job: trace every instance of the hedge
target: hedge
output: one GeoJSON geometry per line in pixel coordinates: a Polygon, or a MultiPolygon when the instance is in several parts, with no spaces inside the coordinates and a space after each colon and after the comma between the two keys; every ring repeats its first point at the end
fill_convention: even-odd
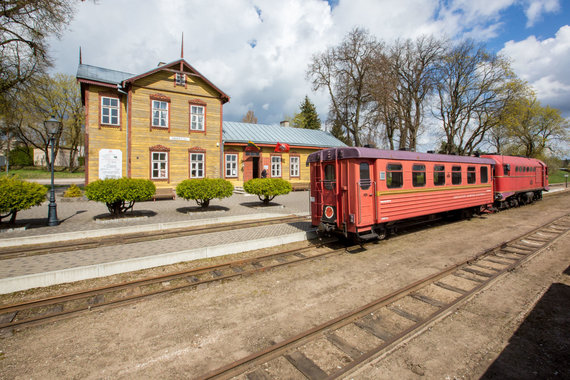
{"type": "Polygon", "coordinates": [[[0,223],[3,218],[10,216],[10,222],[11,224],[15,223],[17,212],[23,210],[42,204],[46,200],[47,188],[37,183],[27,182],[14,177],[4,177],[0,179],[0,223]]]}
{"type": "Polygon", "coordinates": [[[255,178],[244,183],[244,190],[248,193],[256,195],[266,205],[277,196],[280,195],[287,194],[292,191],[292,187],[289,182],[280,178],[255,178]]]}
{"type": "Polygon", "coordinates": [[[176,191],[177,196],[187,200],[194,200],[200,207],[205,208],[209,206],[209,201],[215,198],[222,199],[232,196],[233,190],[233,185],[228,181],[224,179],[214,179],[205,178],[201,179],[195,179],[185,180],[178,184],[176,191]]]}
{"type": "Polygon", "coordinates": [[[98,180],[89,184],[85,188],[85,196],[90,200],[105,203],[110,213],[115,217],[119,217],[123,216],[125,212],[133,208],[135,202],[147,200],[151,199],[156,191],[156,187],[152,181],[144,179],[121,178],[119,179],[112,179],[98,180]]]}

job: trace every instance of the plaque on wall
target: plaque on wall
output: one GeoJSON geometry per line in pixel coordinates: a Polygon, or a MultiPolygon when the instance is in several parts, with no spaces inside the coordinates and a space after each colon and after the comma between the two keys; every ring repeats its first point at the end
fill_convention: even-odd
{"type": "Polygon", "coordinates": [[[118,178],[122,178],[122,151],[118,149],[101,149],[99,152],[99,179],[118,178]]]}

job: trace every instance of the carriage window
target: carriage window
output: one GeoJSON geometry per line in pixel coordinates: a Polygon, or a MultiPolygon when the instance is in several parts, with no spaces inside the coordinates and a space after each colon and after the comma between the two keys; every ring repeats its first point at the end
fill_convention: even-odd
{"type": "Polygon", "coordinates": [[[503,164],[503,169],[504,175],[508,176],[510,172],[510,166],[509,164],[505,164],[504,166],[503,164]]]}
{"type": "Polygon", "coordinates": [[[325,166],[325,176],[324,185],[326,189],[332,190],[335,184],[334,182],[335,180],[335,169],[334,165],[329,164],[325,166]]]}
{"type": "Polygon", "coordinates": [[[444,165],[435,165],[434,168],[434,185],[436,186],[440,186],[445,185],[445,169],[444,165]]]}
{"type": "Polygon", "coordinates": [[[470,184],[474,184],[476,181],[476,168],[471,166],[470,165],[467,169],[467,183],[470,184]]]}
{"type": "Polygon", "coordinates": [[[387,188],[399,188],[403,186],[403,179],[402,164],[387,164],[386,172],[386,182],[387,188]]]}
{"type": "Polygon", "coordinates": [[[453,185],[457,185],[462,183],[461,168],[460,166],[453,166],[452,169],[452,183],[453,185]]]}
{"type": "Polygon", "coordinates": [[[480,179],[481,183],[487,183],[488,181],[488,171],[486,166],[482,166],[481,168],[480,166],[480,179]]]}
{"type": "Polygon", "coordinates": [[[426,181],[425,170],[425,165],[418,164],[414,164],[412,168],[412,182],[414,187],[420,187],[425,186],[426,181]]]}
{"type": "Polygon", "coordinates": [[[366,189],[370,188],[371,183],[370,178],[370,171],[369,164],[367,163],[360,163],[360,183],[359,181],[360,187],[364,190],[368,190],[366,189]]]}

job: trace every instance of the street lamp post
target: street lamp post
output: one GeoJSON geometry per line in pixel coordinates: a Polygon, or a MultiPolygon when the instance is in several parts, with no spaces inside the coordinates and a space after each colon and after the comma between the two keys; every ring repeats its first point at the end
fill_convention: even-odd
{"type": "Polygon", "coordinates": [[[51,147],[51,186],[49,203],[48,210],[48,226],[56,226],[60,223],[57,218],[57,209],[55,197],[54,178],[54,155],[55,137],[59,131],[61,123],[52,116],[49,120],[44,121],[44,124],[47,130],[51,147]]]}

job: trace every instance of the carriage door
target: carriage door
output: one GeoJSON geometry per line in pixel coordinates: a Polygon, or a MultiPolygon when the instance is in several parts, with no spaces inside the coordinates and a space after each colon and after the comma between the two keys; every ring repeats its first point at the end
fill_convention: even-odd
{"type": "Polygon", "coordinates": [[[356,171],[358,173],[357,184],[357,191],[358,193],[357,200],[358,207],[357,226],[368,226],[375,223],[375,200],[376,182],[371,180],[373,176],[373,166],[371,161],[363,161],[357,164],[359,165],[356,171]]]}

